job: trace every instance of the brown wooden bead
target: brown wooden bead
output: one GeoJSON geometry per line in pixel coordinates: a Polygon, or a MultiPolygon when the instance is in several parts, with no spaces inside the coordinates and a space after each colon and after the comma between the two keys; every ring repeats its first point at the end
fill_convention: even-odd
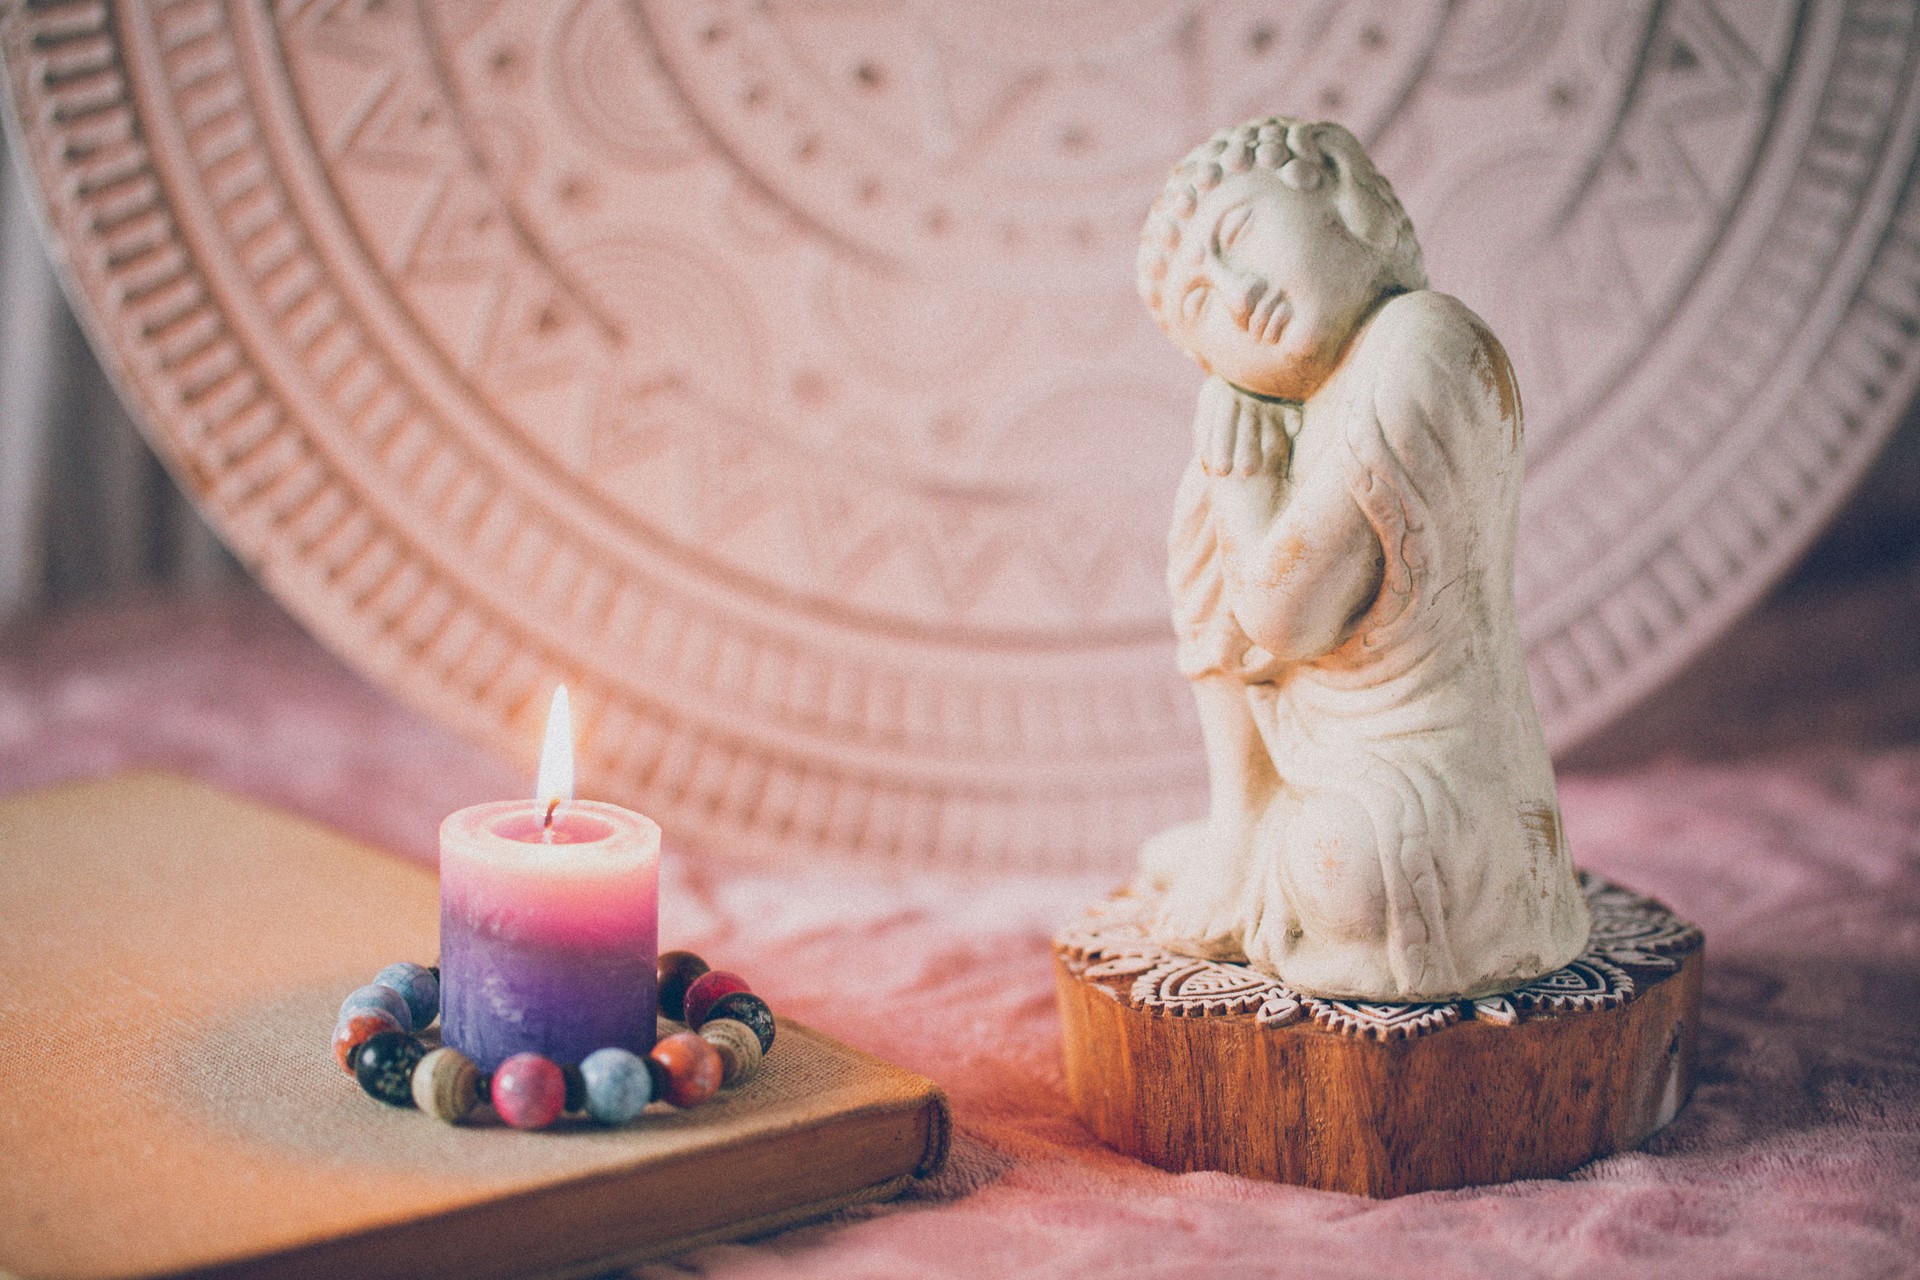
{"type": "Polygon", "coordinates": [[[480,1094],[480,1073],[476,1064],[459,1050],[442,1046],[427,1053],[414,1069],[411,1084],[414,1100],[420,1110],[448,1123],[459,1123],[470,1115],[478,1105],[480,1094]]]}
{"type": "Polygon", "coordinates": [[[710,967],[706,961],[696,954],[686,950],[673,950],[658,956],[658,1008],[661,1013],[676,1020],[683,1020],[685,1015],[684,1002],[686,991],[694,981],[709,971],[710,967]]]}
{"type": "Polygon", "coordinates": [[[655,1083],[665,1083],[658,1095],[677,1107],[692,1107],[711,1099],[721,1086],[724,1068],[719,1053],[713,1046],[693,1032],[681,1032],[657,1042],[650,1054],[650,1060],[660,1068],[655,1083]]]}
{"type": "Polygon", "coordinates": [[[763,1055],[760,1039],[750,1026],[733,1018],[711,1018],[700,1027],[699,1035],[716,1049],[721,1058],[723,1070],[722,1086],[730,1087],[742,1082],[756,1073],[761,1063],[763,1055]]]}

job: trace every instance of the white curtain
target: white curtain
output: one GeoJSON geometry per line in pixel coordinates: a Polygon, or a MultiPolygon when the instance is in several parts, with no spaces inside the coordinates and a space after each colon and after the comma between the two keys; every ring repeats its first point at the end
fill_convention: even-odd
{"type": "Polygon", "coordinates": [[[0,155],[0,622],[55,604],[150,584],[192,584],[218,582],[240,572],[174,484],[138,434],[78,328],[48,262],[24,179],[9,156],[0,155]]]}

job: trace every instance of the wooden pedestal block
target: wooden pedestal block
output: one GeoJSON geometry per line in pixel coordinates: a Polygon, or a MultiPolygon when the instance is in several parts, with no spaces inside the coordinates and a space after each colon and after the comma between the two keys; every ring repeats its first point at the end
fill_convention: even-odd
{"type": "Polygon", "coordinates": [[[1068,1091],[1081,1118],[1104,1142],[1143,1160],[1176,1171],[1213,1170],[1377,1197],[1565,1173],[1594,1158],[1637,1146],[1673,1118],[1690,1093],[1695,1066],[1703,952],[1699,931],[1643,896],[1587,876],[1596,927],[1588,951],[1567,968],[1504,996],[1455,1004],[1374,1005],[1309,998],[1244,965],[1208,961],[1159,948],[1145,938],[1125,897],[1112,900],[1055,942],[1068,1091]]]}

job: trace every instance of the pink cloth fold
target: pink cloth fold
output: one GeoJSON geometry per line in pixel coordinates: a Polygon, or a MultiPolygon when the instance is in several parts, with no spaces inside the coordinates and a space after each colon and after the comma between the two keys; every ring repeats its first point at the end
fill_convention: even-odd
{"type": "MultiPolygon", "coordinates": [[[[1888,697],[1914,690],[1912,582],[1876,616],[1910,624],[1859,661],[1883,680],[1828,680],[1804,715],[1820,736],[1802,741],[1772,698],[1744,758],[1684,759],[1686,736],[1670,722],[1641,720],[1669,757],[1561,779],[1566,824],[1578,861],[1662,898],[1708,931],[1702,1074],[1692,1104],[1645,1148],[1556,1179],[1375,1202],[1212,1174],[1170,1175],[1107,1151],[1078,1126],[1064,1096],[1047,944],[1052,932],[1120,876],[902,874],[852,862],[773,869],[740,864],[719,851],[673,858],[663,884],[662,945],[690,947],[745,973],[778,1009],[942,1082],[954,1101],[957,1134],[950,1168],[904,1200],[747,1244],[720,1246],[641,1269],[644,1276],[1002,1277],[1477,1276],[1920,1276],[1920,739],[1885,729],[1888,697]]],[[[0,636],[0,792],[145,765],[167,766],[287,807],[419,860],[431,860],[439,818],[469,802],[520,794],[530,783],[361,683],[260,597],[244,594],[86,610],[0,636]]],[[[1739,690],[1721,680],[1709,756],[1734,756],[1739,690]]],[[[1757,689],[1796,677],[1790,653],[1778,670],[1743,675],[1757,689]]],[[[1765,615],[1747,627],[1746,656],[1772,648],[1765,615]]]]}

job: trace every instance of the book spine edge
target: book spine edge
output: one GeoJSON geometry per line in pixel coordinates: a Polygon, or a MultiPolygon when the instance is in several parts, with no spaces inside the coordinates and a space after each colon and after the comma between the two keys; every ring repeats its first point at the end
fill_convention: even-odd
{"type": "Polygon", "coordinates": [[[950,1150],[952,1131],[951,1105],[944,1091],[936,1088],[926,1102],[928,1139],[926,1150],[922,1160],[911,1176],[916,1179],[931,1177],[939,1173],[945,1166],[950,1150]]]}

